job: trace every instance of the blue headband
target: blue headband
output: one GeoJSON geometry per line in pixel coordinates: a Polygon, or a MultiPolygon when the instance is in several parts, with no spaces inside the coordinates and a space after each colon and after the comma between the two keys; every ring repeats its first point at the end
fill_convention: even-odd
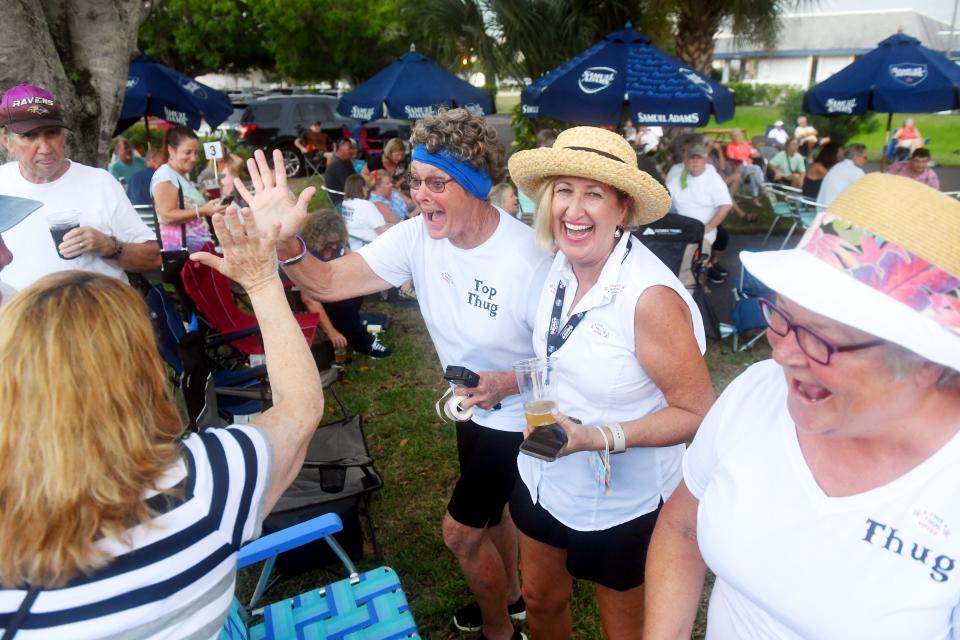
{"type": "Polygon", "coordinates": [[[443,170],[452,178],[468,193],[481,200],[487,201],[492,182],[487,172],[459,159],[453,152],[445,148],[441,148],[435,153],[430,153],[424,145],[418,145],[413,151],[412,160],[425,163],[443,170]]]}

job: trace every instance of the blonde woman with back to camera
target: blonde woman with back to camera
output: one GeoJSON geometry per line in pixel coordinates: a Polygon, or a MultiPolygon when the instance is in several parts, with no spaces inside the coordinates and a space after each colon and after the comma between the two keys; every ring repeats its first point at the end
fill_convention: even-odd
{"type": "Polygon", "coordinates": [[[5,408],[0,418],[0,587],[0,625],[19,617],[18,638],[217,638],[234,593],[237,551],[242,543],[259,535],[261,522],[299,470],[309,438],[324,412],[320,378],[308,347],[286,303],[276,266],[275,234],[260,237],[252,220],[242,225],[234,210],[225,218],[213,217],[225,255],[193,254],[245,287],[262,330],[274,405],[247,424],[184,436],[145,305],[133,288],[110,277],[72,270],[47,276],[22,291],[0,310],[0,394],[5,408]]]}
{"type": "Polygon", "coordinates": [[[773,358],[753,365],[729,385],[704,420],[683,462],[683,482],[664,507],[648,556],[647,639],[690,638],[708,566],[716,576],[707,612],[707,639],[869,638],[873,640],[948,639],[960,637],[960,579],[956,573],[960,549],[960,325],[960,203],[910,179],[872,173],[854,183],[817,217],[795,250],[740,254],[746,269],[776,293],[762,302],[773,358]]]}
{"type": "Polygon", "coordinates": [[[528,621],[534,640],[561,640],[572,636],[570,604],[574,577],[594,584],[605,639],[614,640],[642,637],[645,552],[661,506],[680,481],[680,462],[684,449],[715,397],[702,355],[706,344],[699,309],[675,275],[631,233],[629,229],[661,218],[671,206],[666,189],[637,167],[636,154],[628,142],[613,132],[591,127],[576,127],[560,133],[552,147],[515,153],[508,162],[511,176],[524,192],[537,194],[536,234],[540,245],[557,251],[539,300],[533,334],[534,354],[554,360],[558,408],[553,415],[569,441],[557,460],[548,462],[518,455],[519,477],[509,507],[520,534],[521,570],[528,621]]]}

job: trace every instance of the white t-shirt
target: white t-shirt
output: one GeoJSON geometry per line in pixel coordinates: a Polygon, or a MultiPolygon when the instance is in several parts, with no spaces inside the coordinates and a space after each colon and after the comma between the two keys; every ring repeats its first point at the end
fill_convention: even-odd
{"type": "Polygon", "coordinates": [[[864,171],[849,159],[845,159],[832,167],[824,177],[821,184],[816,203],[823,205],[829,205],[852,183],[864,176],[864,171]]]}
{"type": "MultiPolygon", "coordinates": [[[[550,265],[550,256],[535,246],[532,229],[497,207],[500,217],[497,228],[486,242],[472,249],[459,249],[445,239],[435,240],[429,237],[422,216],[409,219],[394,226],[358,252],[378,276],[397,287],[410,278],[414,282],[421,311],[443,367],[450,365],[464,366],[475,372],[489,371],[512,372],[512,363],[533,356],[531,337],[538,296],[550,265]]],[[[515,394],[503,398],[501,410],[474,409],[473,420],[478,424],[499,430],[521,432],[525,423],[520,395],[515,394]]]]}
{"type": "Polygon", "coordinates": [[[704,560],[717,576],[708,613],[707,639],[753,639],[868,638],[872,640],[939,639],[958,638],[957,611],[960,601],[960,576],[955,565],[960,557],[960,435],[955,437],[919,466],[886,485],[852,496],[835,498],[825,495],[808,469],[797,439],[796,428],[786,408],[787,389],[781,367],[771,360],[754,365],[730,384],[706,417],[683,461],[683,475],[689,490],[699,499],[697,537],[704,560]]]}
{"type": "Polygon", "coordinates": [[[789,133],[783,128],[774,127],[767,133],[767,137],[774,140],[780,144],[785,145],[789,138],[789,133]]]}
{"type": "MultiPolygon", "coordinates": [[[[566,287],[560,321],[564,325],[571,314],[588,311],[567,340],[553,355],[557,362],[557,394],[559,410],[590,425],[639,419],[668,405],[662,393],[637,361],[635,346],[635,310],[638,297],[651,286],[664,285],[676,291],[690,309],[693,330],[702,353],[706,347],[702,318],[695,303],[675,275],[639,241],[627,234],[621,239],[606,262],[596,284],[584,295],[574,310],[571,306],[577,290],[577,281],[565,256],[558,252],[547,278],[547,284],[540,295],[534,332],[534,351],[538,357],[546,357],[546,341],[559,282],[562,278],[566,287]]],[[[612,458],[612,484],[606,495],[596,486],[590,464],[591,452],[577,452],[548,463],[523,454],[518,455],[518,469],[534,503],[538,502],[563,524],[578,531],[604,530],[651,512],[669,497],[681,479],[681,461],[684,445],[666,447],[632,448],[612,458]]]]}
{"type": "Polygon", "coordinates": [[[3,234],[4,241],[14,255],[13,262],[3,269],[2,279],[16,289],[23,289],[42,277],[51,273],[74,269],[99,273],[127,281],[124,271],[115,260],[110,260],[91,254],[84,254],[72,260],[62,260],[58,254],[45,217],[50,213],[68,210],[80,211],[80,226],[89,226],[105,234],[114,236],[123,243],[140,243],[156,239],[155,235],[137,215],[119,182],[104,170],[72,162],[64,175],[50,183],[36,184],[28,181],[21,176],[18,162],[14,161],[0,166],[0,193],[42,201],[44,205],[29,215],[14,227],[3,234]]]}
{"type": "MultiPolygon", "coordinates": [[[[682,186],[683,173],[681,168],[667,183],[667,187],[673,200],[673,205],[679,214],[699,220],[706,225],[716,215],[717,207],[733,204],[727,186],[716,170],[712,171],[706,170],[699,176],[687,175],[686,188],[682,186]]],[[[714,229],[705,234],[705,240],[712,243],[717,235],[714,229]]]]}
{"type": "Polygon", "coordinates": [[[386,224],[385,219],[374,203],[364,199],[353,198],[344,200],[341,204],[341,214],[345,222],[349,238],[349,245],[352,250],[357,250],[375,239],[379,235],[376,229],[386,224]]]}
{"type": "Polygon", "coordinates": [[[6,283],[0,280],[0,307],[4,304],[17,293],[17,290],[12,287],[6,283]]]}
{"type": "MultiPolygon", "coordinates": [[[[680,175],[684,167],[684,163],[680,162],[681,163],[676,163],[670,167],[665,178],[665,183],[668,183],[672,180],[680,175]]],[[[719,175],[716,168],[713,164],[707,163],[704,170],[708,173],[713,173],[719,175]]]]}

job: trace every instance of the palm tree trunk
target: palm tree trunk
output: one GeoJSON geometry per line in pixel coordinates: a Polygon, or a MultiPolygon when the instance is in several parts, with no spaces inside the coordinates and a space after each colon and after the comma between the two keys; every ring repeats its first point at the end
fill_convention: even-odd
{"type": "Polygon", "coordinates": [[[715,45],[714,39],[723,18],[723,12],[718,3],[708,2],[704,3],[688,3],[681,7],[677,17],[677,30],[675,38],[677,58],[704,74],[709,74],[715,45]]]}

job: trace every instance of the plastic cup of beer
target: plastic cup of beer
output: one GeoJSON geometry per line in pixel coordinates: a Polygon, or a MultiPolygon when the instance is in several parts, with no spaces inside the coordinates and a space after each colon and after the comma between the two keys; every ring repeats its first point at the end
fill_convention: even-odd
{"type": "Polygon", "coordinates": [[[551,412],[557,408],[555,376],[555,361],[550,358],[530,358],[518,362],[513,365],[523,403],[527,425],[531,429],[556,423],[551,412]]]}
{"type": "Polygon", "coordinates": [[[347,349],[344,347],[334,348],[335,364],[342,366],[346,364],[347,358],[347,349]]]}
{"type": "Polygon", "coordinates": [[[80,212],[75,210],[66,210],[51,213],[46,216],[47,221],[55,247],[60,258],[65,260],[74,259],[79,256],[67,258],[60,254],[59,246],[63,241],[64,236],[70,231],[80,226],[80,212]]]}

